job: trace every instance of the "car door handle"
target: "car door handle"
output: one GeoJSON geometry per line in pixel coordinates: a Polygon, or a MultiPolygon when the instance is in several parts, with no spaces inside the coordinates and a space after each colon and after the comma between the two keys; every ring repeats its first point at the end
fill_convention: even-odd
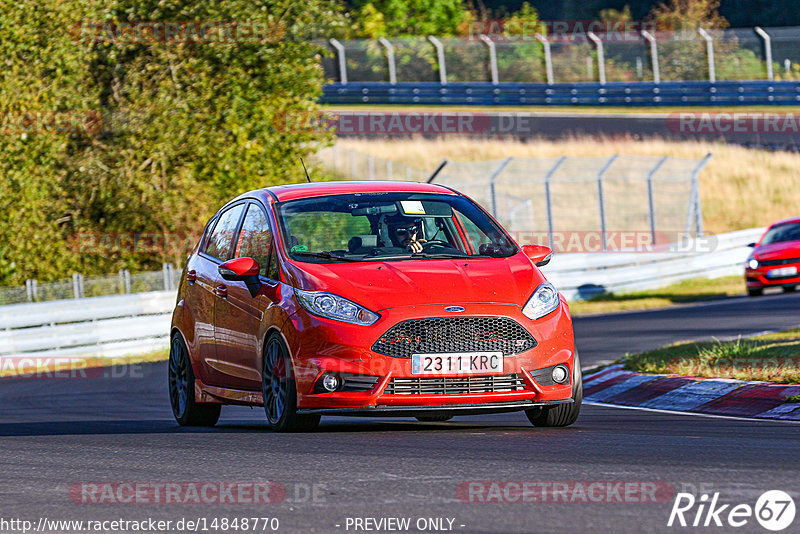
{"type": "Polygon", "coordinates": [[[195,270],[189,270],[186,275],[186,279],[189,283],[193,283],[195,282],[197,277],[196,272],[195,270]]]}
{"type": "Polygon", "coordinates": [[[222,298],[226,298],[227,296],[227,286],[223,284],[217,285],[214,291],[215,295],[222,298]]]}

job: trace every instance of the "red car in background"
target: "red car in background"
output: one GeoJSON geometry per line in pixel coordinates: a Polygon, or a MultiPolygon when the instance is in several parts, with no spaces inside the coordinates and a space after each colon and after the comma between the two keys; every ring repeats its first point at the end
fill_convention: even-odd
{"type": "Polygon", "coordinates": [[[750,245],[754,249],[746,263],[745,278],[748,294],[752,296],[757,296],[762,294],[765,288],[779,287],[788,292],[795,290],[800,282],[800,218],[792,218],[777,222],[770,226],[758,242],[750,245]]]}
{"type": "Polygon", "coordinates": [[[183,272],[172,322],[168,388],[174,415],[180,425],[214,425],[223,404],[264,405],[268,424],[276,431],[313,430],[322,415],[411,416],[423,421],[446,421],[455,415],[524,411],[535,426],[567,426],[578,418],[582,397],[580,362],[574,345],[572,320],[565,300],[537,268],[550,260],[551,249],[536,245],[521,248],[476,202],[442,185],[399,182],[334,182],[272,187],[243,194],[225,205],[208,223],[183,272]]]}

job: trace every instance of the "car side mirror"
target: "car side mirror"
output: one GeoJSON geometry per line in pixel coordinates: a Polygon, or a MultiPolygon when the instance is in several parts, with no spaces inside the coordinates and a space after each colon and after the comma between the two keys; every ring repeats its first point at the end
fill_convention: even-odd
{"type": "Polygon", "coordinates": [[[540,267],[548,264],[552,258],[553,254],[553,251],[550,247],[542,245],[526,245],[522,247],[524,252],[534,263],[538,267],[540,267]]]}
{"type": "Polygon", "coordinates": [[[747,246],[751,248],[755,248],[756,244],[757,243],[749,243],[747,246]]]}
{"type": "Polygon", "coordinates": [[[221,264],[218,269],[219,273],[224,280],[231,281],[240,281],[245,282],[252,297],[257,295],[262,285],[259,278],[260,266],[256,260],[250,257],[242,257],[230,260],[221,264]]]}

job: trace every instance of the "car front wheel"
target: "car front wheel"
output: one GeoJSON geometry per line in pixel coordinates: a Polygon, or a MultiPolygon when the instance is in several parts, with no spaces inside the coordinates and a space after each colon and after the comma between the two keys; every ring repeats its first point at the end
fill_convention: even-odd
{"type": "Polygon", "coordinates": [[[577,419],[580,412],[583,394],[581,366],[579,357],[577,351],[574,358],[572,398],[574,402],[566,404],[562,404],[550,407],[539,407],[525,411],[529,420],[534,426],[551,427],[564,427],[573,424],[577,419]]]}
{"type": "Polygon", "coordinates": [[[320,421],[320,415],[297,415],[297,400],[296,385],[290,356],[287,348],[278,334],[272,334],[265,345],[262,375],[262,393],[265,411],[270,428],[275,431],[282,432],[306,432],[314,430],[320,421]]]}

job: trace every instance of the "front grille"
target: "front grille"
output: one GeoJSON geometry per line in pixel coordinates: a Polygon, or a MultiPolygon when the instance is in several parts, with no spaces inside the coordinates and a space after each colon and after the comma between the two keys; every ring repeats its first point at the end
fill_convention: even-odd
{"type": "Polygon", "coordinates": [[[476,376],[462,377],[442,377],[432,378],[424,377],[402,378],[392,378],[385,390],[385,394],[400,395],[445,394],[457,394],[507,392],[525,390],[522,378],[515,374],[509,375],[476,376]]]}
{"type": "Polygon", "coordinates": [[[767,267],[770,266],[784,265],[791,264],[800,263],[800,258],[790,258],[788,259],[767,260],[763,261],[759,260],[759,265],[767,267]]]}
{"type": "Polygon", "coordinates": [[[408,359],[413,354],[463,353],[468,352],[502,352],[504,356],[514,355],[528,350],[536,346],[536,342],[529,332],[514,320],[502,317],[443,317],[439,318],[414,319],[401,322],[394,326],[376,341],[372,347],[372,351],[389,356],[408,359]]]}

